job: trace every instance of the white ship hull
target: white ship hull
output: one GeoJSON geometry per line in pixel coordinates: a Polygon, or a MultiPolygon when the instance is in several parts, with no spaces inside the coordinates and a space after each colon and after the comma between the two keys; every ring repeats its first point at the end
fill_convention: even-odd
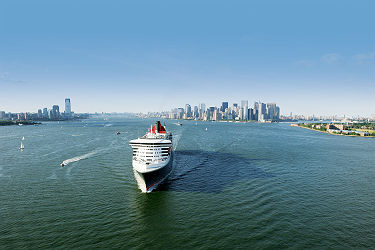
{"type": "Polygon", "coordinates": [[[153,191],[154,190],[166,180],[170,174],[172,170],[173,164],[172,155],[167,162],[161,165],[159,163],[159,166],[152,171],[144,171],[143,167],[139,166],[139,163],[133,161],[133,172],[139,188],[143,193],[149,193],[153,191]]]}
{"type": "Polygon", "coordinates": [[[130,145],[133,149],[133,155],[132,162],[134,175],[138,185],[142,192],[148,193],[157,188],[169,175],[172,169],[172,134],[166,131],[165,127],[161,126],[159,121],[153,126],[152,126],[148,133],[142,137],[130,141],[130,145]]]}

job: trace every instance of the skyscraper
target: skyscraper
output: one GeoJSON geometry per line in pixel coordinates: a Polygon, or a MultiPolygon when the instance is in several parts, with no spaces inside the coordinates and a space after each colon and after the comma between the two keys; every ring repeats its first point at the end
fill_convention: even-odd
{"type": "Polygon", "coordinates": [[[206,107],[204,103],[200,103],[199,106],[200,119],[201,118],[203,118],[203,114],[205,113],[206,109],[206,107]]]}
{"type": "Polygon", "coordinates": [[[225,112],[225,111],[228,107],[228,102],[222,102],[221,109],[220,110],[221,112],[225,112]]]}
{"type": "Polygon", "coordinates": [[[199,117],[199,115],[198,106],[194,106],[194,110],[193,115],[195,118],[199,117]]]}
{"type": "Polygon", "coordinates": [[[248,102],[247,100],[243,100],[241,101],[241,105],[242,119],[244,120],[248,120],[248,102]]]}
{"type": "Polygon", "coordinates": [[[40,109],[38,109],[38,116],[37,114],[38,119],[41,119],[43,117],[42,110],[40,109]]]}
{"type": "Polygon", "coordinates": [[[65,116],[70,117],[71,115],[71,105],[70,98],[66,98],[65,101],[65,116]]]}
{"type": "Polygon", "coordinates": [[[43,108],[43,118],[48,118],[49,114],[48,113],[48,109],[47,108],[43,108]]]}
{"type": "Polygon", "coordinates": [[[191,107],[190,104],[186,104],[185,107],[186,116],[189,117],[191,117],[192,113],[191,111],[191,107]]]}
{"type": "Polygon", "coordinates": [[[177,119],[182,119],[183,118],[184,110],[183,108],[178,108],[177,113],[177,119]]]}
{"type": "Polygon", "coordinates": [[[52,111],[53,115],[53,119],[57,119],[60,118],[59,106],[57,105],[53,105],[52,111]]]}

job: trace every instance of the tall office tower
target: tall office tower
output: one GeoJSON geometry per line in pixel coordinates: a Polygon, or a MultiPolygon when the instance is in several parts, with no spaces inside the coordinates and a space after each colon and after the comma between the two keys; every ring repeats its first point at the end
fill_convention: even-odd
{"type": "Polygon", "coordinates": [[[271,120],[276,120],[276,104],[274,103],[267,103],[267,118],[271,120]]]}
{"type": "Polygon", "coordinates": [[[5,119],[5,111],[0,111],[0,119],[5,119]]]}
{"type": "Polygon", "coordinates": [[[242,108],[240,108],[239,111],[238,117],[241,121],[242,120],[244,119],[243,112],[244,114],[244,109],[242,108]]]}
{"type": "Polygon", "coordinates": [[[210,109],[207,109],[206,114],[206,119],[204,120],[210,120],[211,114],[210,109]]]}
{"type": "Polygon", "coordinates": [[[259,105],[257,105],[258,107],[258,121],[262,122],[264,119],[263,112],[264,114],[263,106],[261,102],[256,103],[259,105]]]}
{"type": "Polygon", "coordinates": [[[203,114],[205,113],[206,109],[206,107],[204,103],[200,103],[199,106],[200,119],[201,118],[203,118],[203,114]]]}
{"type": "Polygon", "coordinates": [[[280,107],[278,106],[276,106],[276,118],[275,116],[276,120],[278,120],[280,119],[280,107]]]}
{"type": "Polygon", "coordinates": [[[54,114],[52,109],[48,111],[48,117],[50,120],[54,119],[54,114]]]}
{"type": "Polygon", "coordinates": [[[220,110],[221,112],[225,112],[225,111],[228,107],[228,102],[222,102],[222,104],[220,110]]]}
{"type": "Polygon", "coordinates": [[[184,114],[184,109],[182,108],[178,108],[177,115],[177,119],[182,119],[184,114]]]}
{"type": "Polygon", "coordinates": [[[53,111],[53,115],[54,119],[56,119],[60,118],[59,106],[57,105],[53,105],[52,109],[53,111]]]}
{"type": "Polygon", "coordinates": [[[194,113],[193,114],[194,118],[200,117],[199,116],[198,106],[194,106],[194,113]]]}
{"type": "Polygon", "coordinates": [[[48,112],[47,108],[43,108],[43,118],[48,118],[48,112]]]}
{"type": "Polygon", "coordinates": [[[244,120],[248,120],[248,101],[246,100],[242,100],[241,103],[242,119],[244,120]]]}
{"type": "Polygon", "coordinates": [[[249,108],[248,110],[248,114],[249,120],[254,120],[253,112],[253,108],[249,108]]]}
{"type": "Polygon", "coordinates": [[[188,104],[186,104],[185,107],[186,117],[191,117],[191,112],[192,114],[191,110],[191,106],[188,104]]]}
{"type": "Polygon", "coordinates": [[[71,105],[70,98],[66,98],[65,101],[65,115],[68,117],[72,116],[71,115],[71,105]]]}
{"type": "Polygon", "coordinates": [[[253,109],[253,120],[258,121],[258,114],[259,110],[257,109],[253,109]]]}
{"type": "Polygon", "coordinates": [[[254,110],[258,111],[259,109],[259,103],[258,102],[254,102],[254,110]]]}
{"type": "Polygon", "coordinates": [[[38,119],[42,118],[43,114],[42,115],[42,110],[40,109],[38,109],[38,114],[37,115],[38,119]]]}
{"type": "Polygon", "coordinates": [[[217,121],[218,119],[218,109],[215,109],[212,116],[212,120],[217,121]]]}
{"type": "Polygon", "coordinates": [[[260,103],[260,104],[262,107],[262,112],[263,110],[262,114],[265,114],[263,115],[267,114],[266,109],[266,104],[264,103],[260,103]]]}

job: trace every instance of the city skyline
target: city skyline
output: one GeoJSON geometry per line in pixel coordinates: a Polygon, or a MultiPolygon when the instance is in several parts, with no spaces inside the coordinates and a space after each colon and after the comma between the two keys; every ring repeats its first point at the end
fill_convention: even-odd
{"type": "Polygon", "coordinates": [[[172,1],[150,2],[146,4],[127,2],[104,3],[96,1],[85,2],[67,1],[56,3],[41,1],[26,2],[2,1],[0,7],[7,10],[0,17],[2,36],[0,40],[0,110],[11,112],[32,112],[47,103],[53,103],[68,96],[75,99],[75,112],[156,112],[191,103],[203,102],[219,106],[218,99],[234,102],[239,99],[274,101],[282,107],[282,114],[328,115],[371,116],[375,113],[373,94],[375,90],[375,27],[374,2],[310,1],[287,1],[258,2],[242,1],[234,3],[216,1],[176,3],[172,1]]]}
{"type": "Polygon", "coordinates": [[[256,101],[253,106],[249,104],[248,100],[241,100],[240,106],[238,103],[234,103],[229,107],[229,102],[223,101],[220,107],[215,106],[211,106],[207,107],[205,103],[201,103],[197,106],[196,104],[193,108],[190,104],[186,104],[185,108],[175,108],[168,112],[162,112],[167,114],[167,118],[172,119],[189,119],[209,121],[231,120],[244,121],[272,122],[276,122],[280,121],[280,107],[275,104],[277,103],[264,103],[260,101],[256,101]]]}

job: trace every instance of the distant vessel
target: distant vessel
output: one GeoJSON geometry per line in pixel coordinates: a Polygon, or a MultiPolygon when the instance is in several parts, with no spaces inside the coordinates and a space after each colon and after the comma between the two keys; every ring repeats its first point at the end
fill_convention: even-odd
{"type": "Polygon", "coordinates": [[[207,129],[209,128],[205,128],[205,131],[209,130],[207,129]]]}
{"type": "Polygon", "coordinates": [[[23,136],[21,140],[24,141],[25,138],[23,136]]]}
{"type": "Polygon", "coordinates": [[[178,126],[182,126],[182,123],[178,122],[177,124],[178,126]]]}
{"type": "Polygon", "coordinates": [[[22,141],[21,140],[20,150],[23,150],[24,149],[24,145],[22,141]]]}
{"type": "Polygon", "coordinates": [[[158,120],[145,135],[137,139],[131,140],[129,143],[133,150],[133,155],[132,162],[134,175],[139,187],[143,193],[148,193],[153,190],[167,178],[171,172],[172,168],[172,134],[166,131],[165,127],[160,124],[158,120]]]}
{"type": "Polygon", "coordinates": [[[120,132],[118,131],[115,133],[118,135],[120,135],[120,132]]]}

